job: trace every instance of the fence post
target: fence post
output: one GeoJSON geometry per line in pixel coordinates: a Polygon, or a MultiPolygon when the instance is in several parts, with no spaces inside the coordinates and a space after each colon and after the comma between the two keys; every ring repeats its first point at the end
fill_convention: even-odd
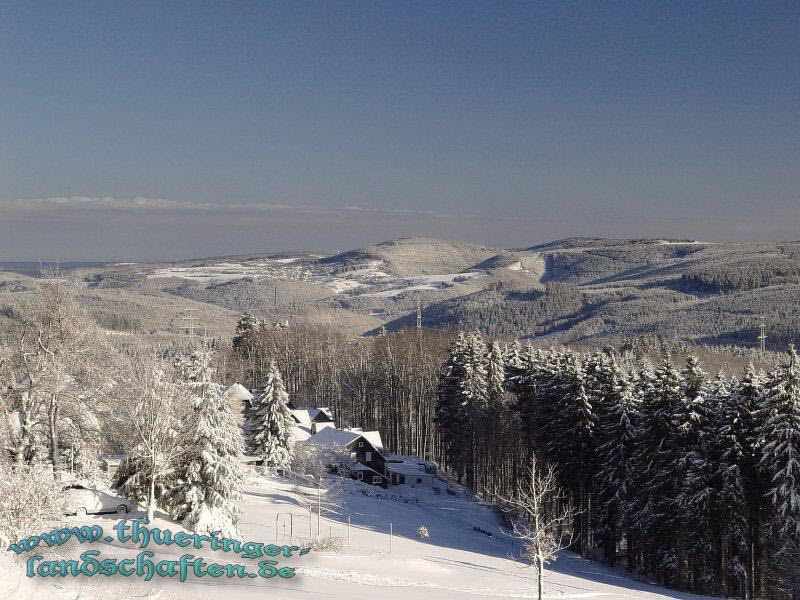
{"type": "Polygon", "coordinates": [[[390,555],[392,554],[393,536],[393,525],[391,522],[389,527],[390,531],[390,544],[389,542],[390,550],[390,555]]]}
{"type": "Polygon", "coordinates": [[[350,536],[351,518],[348,514],[347,536],[347,544],[349,548],[350,546],[350,541],[351,539],[350,536]]]}

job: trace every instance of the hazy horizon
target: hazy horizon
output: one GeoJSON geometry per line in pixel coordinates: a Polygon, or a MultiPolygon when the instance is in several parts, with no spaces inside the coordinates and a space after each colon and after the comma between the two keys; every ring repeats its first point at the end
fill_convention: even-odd
{"type": "Polygon", "coordinates": [[[572,236],[685,238],[718,241],[794,240],[800,237],[800,73],[796,59],[800,5],[781,3],[484,3],[399,4],[355,2],[345,3],[205,3],[157,5],[114,2],[67,6],[57,2],[19,3],[4,8],[0,34],[0,218],[0,260],[52,260],[153,261],[312,248],[326,253],[414,235],[455,239],[502,247],[521,247],[572,236]]]}

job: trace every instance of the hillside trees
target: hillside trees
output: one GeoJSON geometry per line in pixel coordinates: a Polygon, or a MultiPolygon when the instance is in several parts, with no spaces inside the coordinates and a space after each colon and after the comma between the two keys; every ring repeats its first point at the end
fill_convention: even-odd
{"type": "MultiPolygon", "coordinates": [[[[563,531],[572,535],[575,550],[599,551],[607,562],[617,565],[624,556],[627,568],[684,590],[750,598],[781,597],[776,590],[786,588],[785,576],[794,557],[794,540],[773,529],[775,523],[786,524],[781,507],[791,507],[799,485],[788,477],[795,469],[785,444],[770,440],[792,440],[793,372],[792,359],[765,378],[751,366],[736,379],[720,375],[712,381],[687,345],[663,344],[627,347],[622,353],[609,348],[587,354],[566,348],[488,340],[474,332],[448,336],[445,332],[407,331],[348,342],[325,328],[313,333],[301,327],[261,330],[253,337],[254,354],[228,363],[262,379],[272,360],[288,369],[287,383],[295,405],[332,407],[341,425],[380,429],[387,448],[438,461],[441,470],[464,481],[475,492],[489,499],[510,498],[526,476],[531,457],[552,473],[578,515],[563,531]],[[660,348],[664,350],[656,369],[646,359],[660,348]],[[782,546],[786,548],[780,561],[770,561],[782,546]]],[[[739,367],[747,364],[741,355],[730,360],[739,367]]],[[[726,361],[716,356],[715,367],[726,361]]]]}

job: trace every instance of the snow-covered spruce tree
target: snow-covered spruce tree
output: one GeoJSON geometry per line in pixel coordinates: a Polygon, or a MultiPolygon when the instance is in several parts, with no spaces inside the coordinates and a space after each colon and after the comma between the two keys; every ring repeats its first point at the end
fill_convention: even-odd
{"type": "Polygon", "coordinates": [[[756,371],[753,365],[749,364],[741,380],[734,386],[731,394],[729,410],[731,414],[727,418],[728,430],[722,432],[727,436],[732,437],[725,446],[727,456],[723,454],[723,465],[738,464],[745,496],[748,525],[747,530],[747,572],[748,598],[755,598],[760,591],[759,586],[760,558],[762,554],[762,519],[768,504],[766,497],[767,489],[762,471],[759,467],[763,444],[759,431],[762,419],[766,413],[762,411],[764,375],[756,371]]]}
{"type": "Polygon", "coordinates": [[[524,349],[522,344],[517,338],[507,349],[505,354],[504,361],[506,368],[515,370],[524,368],[525,361],[524,363],[523,353],[524,349]]]}
{"type": "Polygon", "coordinates": [[[659,367],[642,387],[645,393],[641,407],[641,424],[635,447],[635,496],[631,501],[630,512],[638,543],[637,554],[645,571],[657,574],[663,584],[676,584],[678,573],[678,547],[681,541],[682,526],[675,521],[678,517],[675,500],[682,483],[682,477],[676,477],[675,468],[678,459],[683,453],[683,449],[676,445],[679,439],[674,416],[682,403],[682,383],[680,374],[671,363],[669,356],[665,355],[659,367]]]}
{"type": "Polygon", "coordinates": [[[547,455],[552,430],[550,424],[555,414],[559,399],[558,382],[563,354],[556,350],[540,350],[527,346],[523,357],[524,369],[511,371],[506,384],[517,397],[514,407],[519,413],[523,432],[531,441],[541,459],[548,462],[553,462],[552,457],[547,455]]]}
{"type": "Polygon", "coordinates": [[[244,312],[241,316],[237,323],[236,333],[233,339],[233,347],[242,350],[251,340],[253,336],[261,327],[261,320],[255,317],[250,312],[244,312]]]}
{"type": "Polygon", "coordinates": [[[284,385],[281,374],[277,366],[273,360],[270,364],[266,377],[262,386],[253,402],[251,413],[251,432],[250,451],[252,455],[260,458],[265,466],[287,466],[290,462],[293,448],[292,429],[294,422],[291,412],[288,406],[289,397],[284,385]]]}
{"type": "Polygon", "coordinates": [[[441,369],[438,381],[435,420],[448,464],[457,474],[460,482],[466,475],[466,484],[476,490],[479,455],[478,441],[486,412],[489,398],[487,371],[487,346],[478,332],[467,334],[460,333],[451,345],[448,358],[441,369]]]}
{"type": "Polygon", "coordinates": [[[589,526],[592,516],[592,510],[590,492],[595,470],[595,417],[586,386],[586,379],[581,358],[574,352],[568,351],[563,353],[560,368],[550,384],[549,394],[555,401],[554,412],[548,426],[549,432],[545,453],[557,464],[560,478],[571,493],[577,510],[575,529],[577,550],[582,553],[589,548],[589,526]]]}
{"type": "Polygon", "coordinates": [[[164,494],[164,502],[169,506],[172,516],[185,526],[205,535],[216,530],[228,537],[235,537],[239,511],[234,502],[240,498],[244,475],[241,465],[243,446],[242,433],[218,383],[213,382],[212,355],[206,348],[195,350],[188,358],[178,359],[176,371],[189,398],[190,410],[186,423],[181,432],[180,440],[183,450],[174,469],[176,483],[164,494]]]}
{"type": "Polygon", "coordinates": [[[495,341],[490,345],[487,357],[486,367],[487,375],[487,397],[491,403],[498,402],[505,393],[505,381],[506,377],[505,364],[506,360],[505,355],[499,343],[495,341]]]}
{"type": "Polygon", "coordinates": [[[741,436],[740,427],[745,416],[735,394],[731,392],[739,384],[734,380],[727,382],[720,372],[712,387],[712,393],[714,410],[712,414],[714,435],[711,445],[707,450],[715,469],[710,488],[713,495],[710,501],[711,517],[710,523],[711,531],[718,534],[715,539],[718,548],[717,553],[718,564],[712,566],[713,580],[717,583],[715,591],[726,597],[730,595],[741,597],[747,596],[749,563],[748,504],[743,473],[743,467],[747,461],[747,445],[749,441],[741,436]]]}
{"type": "Polygon", "coordinates": [[[597,502],[597,535],[606,561],[613,566],[616,562],[617,550],[623,539],[627,538],[627,548],[631,548],[633,544],[627,511],[629,502],[633,493],[634,447],[637,435],[638,403],[631,383],[619,367],[613,353],[608,353],[599,367],[601,372],[594,372],[595,381],[603,384],[595,387],[595,393],[601,393],[605,395],[600,404],[604,409],[598,416],[598,425],[596,430],[597,458],[597,469],[594,485],[597,502]]]}
{"type": "Polygon", "coordinates": [[[789,348],[787,360],[769,373],[763,389],[763,420],[759,432],[764,442],[760,464],[766,478],[769,509],[767,527],[770,548],[777,557],[800,541],[800,361],[793,345],[789,348]]]}
{"type": "Polygon", "coordinates": [[[437,387],[437,402],[435,408],[435,422],[442,446],[447,465],[456,472],[459,482],[463,478],[468,461],[468,451],[465,433],[469,425],[467,406],[467,400],[464,396],[461,383],[465,376],[467,356],[467,343],[464,333],[460,332],[450,345],[448,358],[441,367],[437,387]]]}
{"type": "Polygon", "coordinates": [[[720,544],[712,529],[716,525],[714,516],[719,499],[720,483],[717,474],[718,450],[713,416],[719,412],[715,404],[716,399],[710,391],[708,379],[695,356],[689,355],[682,373],[682,387],[681,400],[674,415],[675,423],[674,447],[678,450],[672,469],[674,478],[681,485],[671,516],[675,527],[683,531],[677,550],[679,584],[695,589],[707,590],[713,585],[719,562],[718,556],[720,544]]]}

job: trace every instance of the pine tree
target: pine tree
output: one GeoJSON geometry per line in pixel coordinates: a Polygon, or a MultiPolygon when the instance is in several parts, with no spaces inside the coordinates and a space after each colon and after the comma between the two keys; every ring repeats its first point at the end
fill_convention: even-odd
{"type": "Polygon", "coordinates": [[[641,428],[636,444],[635,474],[637,493],[630,508],[640,545],[639,552],[647,571],[659,574],[663,584],[674,584],[679,570],[678,557],[681,527],[676,528],[675,500],[682,483],[682,477],[676,477],[675,467],[683,449],[675,445],[679,438],[674,415],[681,409],[683,392],[680,374],[665,355],[658,369],[650,376],[645,372],[640,379],[644,395],[641,411],[641,428]]]}
{"type": "Polygon", "coordinates": [[[563,353],[557,376],[549,382],[548,395],[555,400],[554,411],[548,425],[549,433],[546,449],[546,453],[559,466],[560,476],[565,485],[571,492],[579,511],[577,517],[578,548],[582,553],[589,545],[589,524],[592,518],[590,495],[591,482],[595,472],[595,417],[589,396],[587,392],[586,378],[580,358],[576,353],[569,351],[563,353]]]}
{"type": "Polygon", "coordinates": [[[720,583],[718,591],[724,596],[728,596],[730,592],[743,597],[747,595],[747,584],[749,565],[749,516],[745,472],[747,468],[749,438],[742,432],[742,423],[747,418],[745,406],[739,402],[740,398],[731,389],[736,390],[738,383],[734,380],[730,384],[719,374],[713,387],[715,434],[710,452],[716,463],[716,478],[715,495],[712,501],[712,531],[719,531],[719,564],[715,579],[720,583]]]}
{"type": "Polygon", "coordinates": [[[491,345],[487,357],[487,364],[486,368],[487,374],[487,394],[488,398],[492,403],[499,400],[505,392],[506,368],[505,370],[506,358],[506,353],[504,353],[499,343],[495,341],[491,345]]]}
{"type": "Polygon", "coordinates": [[[229,537],[235,536],[239,510],[234,502],[241,498],[241,490],[245,477],[241,466],[243,443],[241,430],[224,396],[222,387],[212,380],[211,355],[207,350],[201,349],[192,353],[188,359],[177,361],[176,370],[189,394],[191,409],[181,437],[185,446],[174,472],[178,482],[163,497],[173,517],[199,533],[207,534],[216,530],[229,537]]]}
{"type": "Polygon", "coordinates": [[[455,470],[460,480],[463,476],[467,461],[467,449],[464,437],[468,422],[468,416],[466,408],[466,400],[463,396],[461,382],[464,376],[467,350],[466,339],[462,331],[457,336],[450,345],[448,358],[442,366],[440,372],[437,387],[437,402],[435,408],[435,421],[437,429],[443,448],[444,455],[450,467],[455,470]]]}
{"type": "Polygon", "coordinates": [[[281,374],[273,360],[269,367],[267,376],[258,395],[253,401],[251,413],[251,442],[250,451],[253,455],[262,458],[264,466],[285,466],[289,464],[293,450],[292,429],[294,425],[294,421],[288,405],[289,397],[284,385],[281,374]]]}
{"type": "Polygon", "coordinates": [[[718,454],[716,422],[712,415],[718,414],[720,409],[712,404],[720,400],[710,393],[707,376],[694,355],[689,355],[682,373],[681,398],[674,415],[676,436],[673,441],[676,453],[672,467],[673,477],[681,485],[669,516],[675,527],[683,532],[679,537],[678,554],[678,574],[681,585],[688,583],[694,589],[705,589],[714,579],[717,566],[720,543],[714,536],[712,529],[715,525],[715,512],[720,501],[720,484],[717,468],[718,454]]]}
{"type": "Polygon", "coordinates": [[[236,333],[233,339],[233,344],[234,348],[241,349],[245,346],[252,337],[262,326],[262,321],[248,312],[244,312],[241,316],[237,323],[236,333]]]}
{"type": "Polygon", "coordinates": [[[523,356],[524,348],[520,341],[517,338],[507,350],[505,354],[504,361],[507,369],[523,369],[525,362],[523,356]]]}
{"type": "Polygon", "coordinates": [[[762,451],[761,465],[767,478],[767,495],[770,505],[770,518],[769,529],[779,551],[791,542],[800,539],[800,450],[800,362],[793,346],[789,349],[787,361],[770,372],[763,389],[763,424],[760,429],[760,436],[765,442],[762,451]]]}
{"type": "Polygon", "coordinates": [[[747,572],[748,598],[754,598],[759,592],[760,557],[762,553],[762,519],[765,507],[766,487],[759,464],[762,453],[763,441],[760,435],[761,418],[766,414],[762,409],[764,376],[749,364],[742,379],[734,387],[731,397],[731,415],[728,419],[730,431],[725,434],[734,437],[727,446],[730,456],[725,460],[726,464],[738,463],[740,469],[745,497],[748,524],[747,533],[747,572]]]}
{"type": "Polygon", "coordinates": [[[637,435],[637,402],[632,384],[618,366],[613,353],[606,353],[603,361],[592,372],[596,381],[595,394],[604,394],[604,398],[597,403],[605,408],[598,416],[597,441],[597,459],[598,469],[595,479],[595,488],[598,504],[597,522],[598,534],[606,561],[611,565],[615,564],[618,546],[624,537],[628,537],[628,548],[631,548],[631,537],[627,532],[629,528],[627,510],[633,489],[634,447],[637,435]]]}

